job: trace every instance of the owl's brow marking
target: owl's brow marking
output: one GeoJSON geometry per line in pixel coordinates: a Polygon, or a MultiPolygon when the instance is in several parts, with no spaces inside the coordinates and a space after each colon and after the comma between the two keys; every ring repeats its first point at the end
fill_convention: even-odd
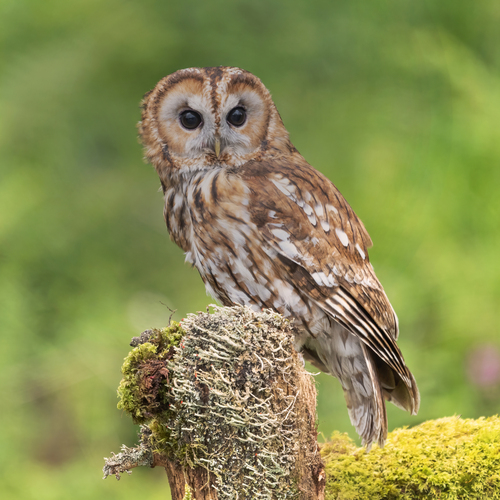
{"type": "Polygon", "coordinates": [[[257,89],[261,94],[261,90],[258,86],[258,83],[256,77],[247,72],[241,72],[232,76],[229,82],[228,86],[228,90],[233,90],[233,87],[240,85],[245,85],[249,86],[254,89],[257,89]]]}
{"type": "Polygon", "coordinates": [[[219,82],[222,80],[223,72],[221,68],[213,68],[213,71],[208,71],[208,76],[210,84],[210,94],[212,105],[212,109],[214,113],[216,126],[219,127],[220,125],[220,115],[216,112],[220,105],[220,98],[217,91],[219,82]]]}
{"type": "MultiPolygon", "coordinates": [[[[157,113],[160,101],[168,91],[170,91],[173,87],[186,80],[191,79],[203,84],[204,79],[203,78],[199,71],[187,70],[182,70],[179,72],[164,78],[160,83],[159,89],[157,93],[154,98],[153,104],[151,109],[156,120],[157,118],[157,113]]],[[[149,103],[148,106],[149,109],[149,103]]]]}

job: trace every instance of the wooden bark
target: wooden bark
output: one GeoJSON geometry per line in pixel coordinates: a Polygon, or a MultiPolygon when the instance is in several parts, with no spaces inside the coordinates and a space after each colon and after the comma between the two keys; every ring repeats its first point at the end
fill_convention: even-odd
{"type": "Polygon", "coordinates": [[[187,484],[191,489],[193,497],[197,500],[217,500],[217,491],[213,488],[215,480],[213,476],[209,474],[207,470],[200,467],[192,468],[184,468],[180,465],[170,460],[165,467],[170,487],[172,500],[183,500],[187,484]]]}

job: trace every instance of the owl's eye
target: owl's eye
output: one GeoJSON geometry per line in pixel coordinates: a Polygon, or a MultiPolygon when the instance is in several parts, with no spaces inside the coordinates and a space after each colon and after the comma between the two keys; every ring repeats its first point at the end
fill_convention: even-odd
{"type": "Polygon", "coordinates": [[[227,116],[227,121],[231,124],[238,127],[244,124],[244,123],[246,119],[246,112],[244,108],[242,107],[236,107],[229,112],[227,116]]]}
{"type": "Polygon", "coordinates": [[[191,110],[186,110],[180,114],[180,121],[183,127],[190,130],[196,129],[202,122],[201,115],[195,111],[191,110]]]}

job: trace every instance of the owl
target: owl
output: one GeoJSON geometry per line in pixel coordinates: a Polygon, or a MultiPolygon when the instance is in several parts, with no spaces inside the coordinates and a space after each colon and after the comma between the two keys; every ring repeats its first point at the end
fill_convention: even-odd
{"type": "Polygon", "coordinates": [[[143,99],[139,130],[146,158],[157,169],[165,199],[164,217],[171,239],[184,250],[187,261],[197,268],[209,294],[226,306],[241,304],[257,309],[270,308],[293,320],[296,327],[295,348],[317,368],[338,378],[343,388],[350,419],[365,445],[384,444],[387,433],[386,400],[415,415],[419,409],[419,394],[415,380],[405,363],[397,342],[399,321],[370,263],[367,249],[373,244],[363,224],[331,181],[307,163],[291,142],[270,93],[259,78],[244,70],[232,67],[211,67],[180,70],[162,79],[143,99]]]}

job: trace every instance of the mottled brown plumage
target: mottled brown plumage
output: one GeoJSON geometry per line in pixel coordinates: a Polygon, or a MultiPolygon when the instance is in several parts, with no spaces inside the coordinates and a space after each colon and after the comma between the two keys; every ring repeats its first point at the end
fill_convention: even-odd
{"type": "Polygon", "coordinates": [[[182,70],[164,78],[144,99],[140,131],[147,159],[155,166],[160,178],[165,198],[165,219],[171,238],[186,252],[186,259],[198,269],[208,292],[225,305],[240,304],[274,309],[295,320],[297,326],[296,347],[318,368],[337,377],[343,386],[351,421],[368,446],[373,442],[383,444],[388,431],[384,399],[414,414],[419,407],[419,394],[414,378],[406,366],[396,342],[398,331],[397,317],[369,262],[367,249],[372,243],[366,229],[334,185],[305,161],[292,144],[268,91],[257,77],[237,68],[219,67],[182,70]]]}

